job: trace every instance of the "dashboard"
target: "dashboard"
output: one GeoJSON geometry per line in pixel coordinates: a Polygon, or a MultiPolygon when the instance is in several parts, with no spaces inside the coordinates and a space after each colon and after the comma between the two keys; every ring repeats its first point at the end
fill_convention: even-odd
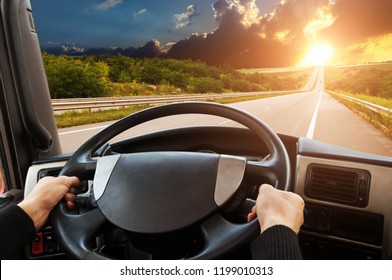
{"type": "MultiPolygon", "coordinates": [[[[298,138],[285,135],[279,135],[289,154],[291,165],[291,191],[300,195],[305,200],[305,221],[301,229],[299,237],[302,252],[304,259],[392,259],[392,191],[392,158],[360,153],[304,138],[298,138]]],[[[96,157],[113,154],[134,153],[149,151],[180,151],[224,154],[245,157],[249,160],[256,161],[266,160],[269,156],[267,148],[252,132],[244,128],[222,127],[191,127],[164,131],[141,136],[114,143],[107,144],[97,151],[96,157]]],[[[45,162],[36,162],[29,170],[25,190],[25,196],[29,193],[39,178],[43,176],[56,176],[70,155],[64,155],[45,162]]],[[[51,246],[52,252],[34,251],[34,243],[26,253],[32,258],[46,257],[52,253],[61,254],[61,250],[56,244],[51,246]]],[[[85,182],[85,188],[78,200],[83,201],[90,195],[92,182],[85,182]]],[[[255,197],[254,191],[258,189],[250,181],[246,183],[252,191],[248,192],[246,199],[252,201],[255,197]]],[[[234,218],[229,214],[228,219],[234,218]]],[[[51,240],[56,238],[52,235],[51,240]]]]}

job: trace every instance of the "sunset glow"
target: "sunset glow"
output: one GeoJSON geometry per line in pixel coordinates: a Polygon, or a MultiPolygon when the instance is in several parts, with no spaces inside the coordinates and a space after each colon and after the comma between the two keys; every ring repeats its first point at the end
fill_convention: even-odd
{"type": "Polygon", "coordinates": [[[300,63],[300,66],[314,66],[323,65],[327,64],[329,60],[333,57],[334,52],[330,44],[317,44],[312,47],[304,58],[300,63]]]}
{"type": "Polygon", "coordinates": [[[166,5],[156,5],[157,1],[151,0],[136,1],[106,0],[71,1],[67,0],[45,1],[31,0],[33,6],[36,7],[35,18],[40,34],[40,41],[45,52],[56,54],[85,55],[97,53],[122,54],[133,57],[164,57],[178,59],[200,60],[215,66],[228,64],[237,69],[248,68],[259,68],[303,66],[330,64],[357,64],[392,61],[392,0],[300,0],[223,0],[164,1],[166,5]],[[52,32],[55,18],[56,32],[52,32]]]}

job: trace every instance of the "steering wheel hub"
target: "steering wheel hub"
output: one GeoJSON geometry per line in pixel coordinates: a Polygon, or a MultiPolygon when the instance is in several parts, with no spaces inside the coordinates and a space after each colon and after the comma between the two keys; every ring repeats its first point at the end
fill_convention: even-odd
{"type": "Polygon", "coordinates": [[[98,160],[96,175],[94,179],[94,196],[104,216],[113,224],[125,230],[140,233],[161,233],[173,231],[192,225],[218,209],[238,188],[242,180],[245,169],[245,160],[231,157],[222,157],[212,154],[199,154],[180,152],[161,152],[157,153],[143,153],[107,156],[98,160]],[[227,161],[232,162],[231,174],[233,180],[226,185],[218,184],[222,179],[223,170],[218,170],[221,165],[227,166],[227,161]]]}

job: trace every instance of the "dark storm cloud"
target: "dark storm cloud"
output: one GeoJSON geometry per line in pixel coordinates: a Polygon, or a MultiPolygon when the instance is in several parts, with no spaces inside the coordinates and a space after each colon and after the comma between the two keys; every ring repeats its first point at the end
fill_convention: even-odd
{"type": "Polygon", "coordinates": [[[303,47],[302,42],[306,40],[303,31],[310,18],[314,16],[318,8],[323,5],[329,5],[328,0],[318,0],[309,5],[309,1],[291,0],[279,5],[272,14],[265,17],[260,17],[254,0],[242,0],[238,1],[218,0],[212,6],[215,14],[215,18],[219,24],[215,31],[207,34],[194,35],[180,41],[169,50],[168,56],[176,58],[189,58],[206,60],[208,64],[218,64],[229,63],[237,67],[280,66],[291,65],[297,63],[303,47]],[[280,34],[281,38],[276,36],[280,34]]]}
{"type": "Polygon", "coordinates": [[[219,22],[220,20],[226,13],[230,8],[230,7],[229,3],[225,0],[218,0],[212,4],[212,9],[213,9],[215,14],[214,15],[216,20],[219,22]]]}
{"type": "MultiPolygon", "coordinates": [[[[152,57],[161,56],[182,59],[200,59],[211,65],[220,65],[228,63],[236,67],[276,67],[297,65],[304,57],[312,45],[321,42],[330,43],[339,57],[362,57],[366,54],[382,49],[385,54],[391,46],[392,30],[392,0],[288,0],[280,2],[271,14],[261,15],[255,0],[216,0],[211,6],[217,26],[213,32],[194,34],[175,43],[162,47],[157,40],[151,40],[143,46],[138,48],[116,49],[115,51],[135,57],[152,57]],[[382,36],[387,34],[391,35],[386,40],[382,36]]],[[[200,14],[195,5],[191,4],[181,13],[174,15],[175,24],[178,29],[191,25],[193,19],[200,14]]],[[[102,10],[111,8],[125,2],[121,0],[102,0],[100,6],[102,10]]],[[[177,32],[173,27],[169,33],[177,32]]],[[[146,13],[145,8],[138,13],[146,13]]],[[[256,1],[263,6],[263,1],[256,1]]]]}
{"type": "Polygon", "coordinates": [[[334,6],[332,11],[336,18],[334,23],[323,35],[327,38],[333,40],[335,44],[344,47],[367,40],[370,37],[375,37],[387,34],[392,32],[392,0],[338,0],[334,6]]]}
{"type": "Polygon", "coordinates": [[[168,51],[168,56],[176,58],[186,58],[201,59],[210,64],[218,64],[229,63],[236,67],[259,67],[288,66],[297,64],[305,54],[304,50],[310,45],[319,41],[329,42],[341,51],[353,44],[367,41],[369,37],[392,33],[392,0],[338,0],[334,1],[326,0],[289,0],[281,2],[271,14],[262,17],[258,15],[258,9],[254,0],[219,0],[211,5],[218,25],[216,31],[206,34],[195,34],[178,42],[168,51]]]}
{"type": "MultiPolygon", "coordinates": [[[[178,58],[185,58],[200,59],[205,61],[210,64],[234,63],[232,62],[237,59],[238,55],[246,51],[246,45],[245,41],[249,40],[249,34],[248,30],[241,21],[244,19],[245,11],[241,12],[235,7],[231,1],[219,0],[212,5],[215,15],[215,19],[219,22],[219,27],[213,32],[206,34],[194,34],[191,36],[178,42],[169,50],[168,55],[169,57],[178,58]]],[[[245,0],[249,2],[250,0],[245,0]]]]}
{"type": "Polygon", "coordinates": [[[306,0],[287,0],[284,4],[280,4],[269,17],[264,17],[261,21],[259,25],[264,31],[268,37],[273,37],[277,33],[284,31],[289,31],[293,37],[303,36],[305,27],[311,22],[321,18],[323,13],[327,13],[332,4],[327,0],[314,0],[310,1],[306,0]]]}

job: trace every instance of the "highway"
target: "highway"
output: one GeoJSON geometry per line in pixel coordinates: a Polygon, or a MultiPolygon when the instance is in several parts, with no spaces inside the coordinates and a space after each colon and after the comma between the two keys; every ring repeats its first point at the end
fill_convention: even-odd
{"type": "MultiPolygon", "coordinates": [[[[362,152],[388,156],[392,157],[392,140],[359,116],[351,111],[324,91],[324,69],[316,68],[309,82],[305,87],[306,92],[230,104],[231,106],[245,110],[257,116],[269,125],[276,132],[299,137],[306,137],[362,152]],[[311,87],[316,83],[314,89],[311,87]]],[[[183,115],[159,119],[134,128],[117,137],[114,141],[150,132],[176,127],[200,125],[238,126],[234,122],[221,118],[202,115],[183,115]]],[[[78,148],[82,143],[105,127],[113,122],[103,123],[60,129],[59,134],[63,152],[71,152],[78,148]]]]}

